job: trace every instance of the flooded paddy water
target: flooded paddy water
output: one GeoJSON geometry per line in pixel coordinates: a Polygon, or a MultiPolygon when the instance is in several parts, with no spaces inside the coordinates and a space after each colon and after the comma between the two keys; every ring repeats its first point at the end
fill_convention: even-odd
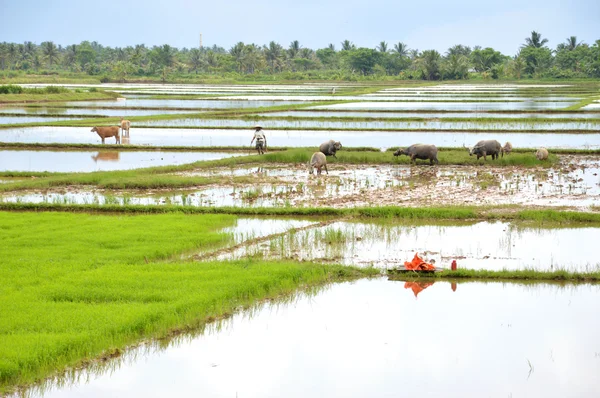
{"type": "Polygon", "coordinates": [[[268,218],[242,218],[238,221],[243,229],[251,222],[258,223],[265,219],[265,225],[244,235],[235,234],[235,247],[218,251],[213,254],[202,253],[197,256],[203,260],[226,260],[247,258],[282,259],[341,264],[362,267],[375,267],[385,270],[403,267],[405,261],[410,261],[416,251],[429,261],[433,260],[438,267],[449,269],[452,261],[457,260],[459,268],[482,270],[527,270],[546,271],[567,270],[573,272],[600,272],[600,259],[596,256],[595,243],[600,237],[600,226],[562,225],[541,225],[531,222],[475,222],[445,221],[437,222],[380,220],[370,221],[337,221],[330,219],[326,222],[315,222],[311,225],[297,224],[283,232],[275,228],[268,234],[271,229],[268,218]]]}
{"type": "Polygon", "coordinates": [[[304,207],[333,207],[340,208],[389,205],[415,207],[453,205],[479,206],[484,205],[518,205],[526,207],[563,207],[585,210],[600,203],[600,161],[597,157],[563,156],[560,164],[552,168],[525,168],[517,166],[494,167],[491,163],[479,166],[453,166],[365,165],[329,164],[329,173],[320,177],[310,176],[304,164],[286,165],[257,165],[233,168],[225,167],[178,173],[185,176],[204,177],[222,177],[223,183],[182,190],[113,191],[81,189],[76,187],[1,195],[0,200],[5,202],[30,203],[171,205],[200,206],[273,207],[299,206],[304,207]],[[235,183],[230,177],[249,176],[253,182],[235,183]]]}
{"type": "Polygon", "coordinates": [[[158,120],[152,120],[140,122],[143,126],[166,127],[247,127],[257,123],[267,126],[271,129],[283,128],[320,129],[365,129],[374,130],[378,129],[399,130],[439,130],[443,131],[462,130],[522,131],[526,132],[540,130],[556,132],[578,130],[588,130],[592,132],[600,131],[600,121],[587,121],[555,122],[548,120],[533,122],[504,122],[500,120],[495,122],[459,121],[460,122],[430,121],[421,122],[417,121],[355,121],[351,120],[347,121],[339,120],[334,121],[322,120],[278,120],[274,119],[264,120],[257,118],[253,120],[229,119],[207,119],[184,117],[180,119],[158,120]]]}
{"type": "Polygon", "coordinates": [[[575,285],[488,283],[481,282],[453,283],[441,281],[427,283],[410,280],[393,281],[376,278],[331,285],[312,293],[301,293],[287,299],[268,302],[206,327],[203,331],[166,341],[147,343],[92,369],[76,371],[69,377],[50,381],[28,393],[33,397],[115,396],[146,397],[172,396],[273,397],[339,396],[352,397],[409,395],[444,397],[512,397],[527,396],[592,398],[599,396],[600,347],[597,337],[600,332],[600,319],[590,315],[600,312],[600,288],[596,285],[575,285]]]}
{"type": "Polygon", "coordinates": [[[95,150],[81,151],[17,150],[0,150],[0,171],[65,172],[83,172],[121,170],[181,164],[207,160],[212,160],[241,155],[234,152],[186,152],[180,151],[176,152],[160,151],[117,151],[113,150],[99,151],[95,150]]]}
{"type": "Polygon", "coordinates": [[[548,119],[560,118],[575,119],[600,119],[600,112],[564,112],[542,113],[516,113],[470,112],[416,112],[372,111],[368,112],[352,111],[316,111],[297,110],[293,111],[289,111],[271,112],[260,114],[262,116],[304,117],[314,117],[359,118],[424,118],[428,119],[441,118],[464,118],[474,122],[480,119],[501,118],[525,118],[548,119]]]}
{"type": "MultiPolygon", "coordinates": [[[[173,114],[196,113],[200,111],[180,110],[171,110],[167,109],[157,110],[129,109],[125,108],[121,109],[84,108],[47,107],[33,106],[28,107],[0,107],[0,115],[8,113],[11,114],[21,114],[33,117],[36,115],[79,115],[102,116],[124,117],[133,116],[150,116],[160,114],[173,114]]],[[[45,117],[40,121],[45,121],[50,120],[45,117]]]]}
{"type": "Polygon", "coordinates": [[[342,110],[385,110],[389,109],[394,110],[476,110],[484,111],[489,110],[534,110],[557,109],[565,108],[571,106],[573,102],[538,102],[534,101],[512,102],[385,102],[363,101],[349,103],[326,105],[322,105],[311,107],[315,109],[342,110]]]}
{"type": "MultiPolygon", "coordinates": [[[[473,145],[480,140],[493,139],[503,142],[510,141],[515,148],[536,148],[542,146],[549,148],[582,149],[600,149],[600,132],[591,132],[587,134],[554,133],[486,132],[471,132],[431,131],[405,132],[367,131],[369,132],[336,130],[324,131],[264,129],[269,146],[303,147],[310,146],[318,147],[322,142],[331,139],[342,142],[345,147],[373,147],[385,149],[392,147],[407,146],[419,142],[433,143],[439,147],[457,147],[473,145]]],[[[246,129],[141,128],[131,127],[130,143],[135,145],[164,146],[231,146],[248,147],[249,151],[254,123],[248,121],[246,129]]],[[[42,127],[8,128],[0,129],[0,142],[15,143],[72,143],[95,144],[102,142],[97,134],[90,132],[90,127],[59,127],[46,126],[42,127]]]]}

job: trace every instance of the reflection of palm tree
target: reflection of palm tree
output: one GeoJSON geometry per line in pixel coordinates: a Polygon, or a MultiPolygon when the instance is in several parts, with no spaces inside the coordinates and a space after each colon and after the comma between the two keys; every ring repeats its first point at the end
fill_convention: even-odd
{"type": "Polygon", "coordinates": [[[540,48],[544,46],[548,41],[548,39],[542,39],[541,34],[535,31],[531,31],[531,37],[529,37],[525,38],[525,45],[522,47],[529,47],[540,48]]]}
{"type": "Polygon", "coordinates": [[[355,45],[351,42],[349,40],[345,40],[341,43],[342,47],[342,51],[349,51],[355,49],[355,45]]]}

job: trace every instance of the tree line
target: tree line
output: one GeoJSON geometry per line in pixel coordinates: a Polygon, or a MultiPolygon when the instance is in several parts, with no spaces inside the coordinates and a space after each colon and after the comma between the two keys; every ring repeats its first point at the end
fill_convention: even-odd
{"type": "Polygon", "coordinates": [[[476,76],[493,79],[508,78],[600,78],[600,39],[591,45],[579,41],[573,35],[552,49],[547,45],[548,40],[535,30],[524,41],[516,55],[508,56],[490,47],[455,45],[442,54],[435,50],[412,49],[402,42],[390,44],[382,40],[376,48],[357,47],[349,40],[342,41],[338,50],[334,44],[315,50],[303,46],[297,41],[291,42],[287,48],[273,41],[263,46],[239,42],[228,50],[218,46],[208,48],[178,49],[167,44],[150,48],[143,45],[113,48],[87,41],[63,47],[49,40],[38,45],[31,42],[19,43],[0,43],[0,69],[30,72],[55,71],[76,72],[113,79],[124,80],[147,76],[162,76],[163,80],[173,74],[200,74],[279,75],[285,79],[334,79],[353,80],[358,78],[391,76],[398,79],[458,80],[476,76]]]}

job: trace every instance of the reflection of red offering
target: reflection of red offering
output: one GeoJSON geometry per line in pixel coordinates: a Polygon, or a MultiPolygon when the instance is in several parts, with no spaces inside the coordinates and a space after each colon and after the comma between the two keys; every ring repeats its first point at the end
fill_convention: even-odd
{"type": "Polygon", "coordinates": [[[436,267],[431,264],[427,263],[420,257],[419,257],[418,253],[414,253],[416,254],[411,262],[404,262],[404,265],[407,270],[420,271],[428,270],[430,271],[434,271],[436,267]]]}
{"type": "Polygon", "coordinates": [[[454,282],[451,283],[451,288],[453,292],[455,292],[457,288],[457,284],[454,282]]]}
{"type": "Polygon", "coordinates": [[[432,283],[434,282],[427,282],[429,283],[423,282],[405,282],[404,288],[407,289],[411,289],[416,297],[417,297],[419,293],[428,287],[434,284],[432,283]]]}

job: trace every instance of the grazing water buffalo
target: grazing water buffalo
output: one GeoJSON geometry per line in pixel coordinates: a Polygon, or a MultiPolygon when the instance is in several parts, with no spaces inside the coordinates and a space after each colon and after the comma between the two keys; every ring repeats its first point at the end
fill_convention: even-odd
{"type": "Polygon", "coordinates": [[[394,152],[394,156],[405,155],[409,156],[411,160],[411,163],[416,163],[416,159],[429,160],[431,166],[434,163],[439,164],[437,157],[437,153],[438,151],[436,145],[420,144],[414,144],[405,149],[401,148],[394,152]]]}
{"type": "Polygon", "coordinates": [[[127,133],[126,135],[129,136],[129,132],[131,123],[129,120],[124,120],[126,119],[121,118],[121,122],[120,125],[122,133],[122,136],[125,136],[125,130],[127,133]]]}
{"type": "Polygon", "coordinates": [[[497,159],[501,152],[503,157],[502,145],[496,140],[482,140],[477,143],[474,147],[470,149],[469,156],[476,155],[478,160],[480,157],[484,157],[484,160],[487,160],[487,155],[491,155],[493,159],[497,159]]]}
{"type": "Polygon", "coordinates": [[[116,140],[116,144],[120,143],[119,126],[109,126],[107,127],[95,127],[90,131],[93,132],[97,132],[101,139],[103,145],[105,142],[105,138],[114,136],[116,140]]]}
{"type": "Polygon", "coordinates": [[[541,161],[549,159],[548,158],[549,154],[547,149],[542,147],[536,151],[536,158],[541,161]]]}
{"type": "Polygon", "coordinates": [[[326,167],[327,162],[325,154],[321,152],[315,152],[312,156],[308,166],[309,170],[309,174],[313,174],[314,170],[312,169],[316,168],[317,170],[317,175],[321,175],[321,169],[324,168],[328,175],[327,165],[326,167]]]}
{"type": "Polygon", "coordinates": [[[337,159],[336,154],[336,152],[342,148],[342,144],[338,141],[330,140],[330,141],[322,143],[319,148],[320,152],[326,155],[327,156],[332,156],[337,159]]]}
{"type": "Polygon", "coordinates": [[[509,154],[512,152],[512,148],[513,148],[511,143],[507,141],[502,149],[504,153],[509,154]]]}

